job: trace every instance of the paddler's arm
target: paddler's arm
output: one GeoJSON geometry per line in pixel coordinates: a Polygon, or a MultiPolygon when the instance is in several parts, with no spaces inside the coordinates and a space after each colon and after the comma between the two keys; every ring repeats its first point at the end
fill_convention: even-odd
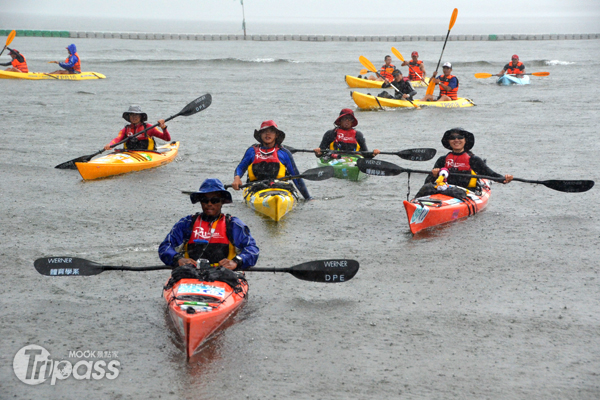
{"type": "Polygon", "coordinates": [[[165,141],[170,141],[171,139],[170,133],[169,133],[166,125],[164,119],[162,119],[157,121],[158,125],[159,123],[160,130],[156,128],[156,127],[147,132],[146,135],[149,136],[157,137],[165,141]]]}
{"type": "Polygon", "coordinates": [[[188,215],[177,222],[173,227],[162,243],[160,245],[158,251],[159,257],[164,264],[175,267],[189,263],[197,264],[195,260],[185,258],[175,249],[178,247],[186,240],[188,240],[191,235],[191,231],[192,215],[188,215]]]}
{"type": "Polygon", "coordinates": [[[240,187],[242,184],[241,178],[243,177],[252,161],[254,160],[254,156],[255,152],[253,147],[249,147],[246,151],[242,159],[236,168],[234,175],[234,179],[231,185],[234,190],[240,190],[240,187]]]}
{"type": "Polygon", "coordinates": [[[259,249],[253,237],[251,236],[249,228],[237,217],[231,217],[231,232],[235,247],[241,251],[237,256],[242,262],[238,265],[234,260],[221,260],[219,264],[228,269],[244,270],[256,265],[259,255],[259,249]]]}
{"type": "Polygon", "coordinates": [[[118,136],[113,139],[110,143],[104,146],[104,150],[110,150],[113,145],[125,139],[125,128],[120,131],[119,132],[118,136]]]}
{"type": "Polygon", "coordinates": [[[323,150],[329,150],[329,146],[335,139],[336,134],[334,129],[327,131],[324,135],[318,149],[314,149],[317,157],[321,157],[323,154],[323,150]]]}
{"type": "MultiPolygon", "coordinates": [[[[289,151],[284,148],[280,148],[278,153],[280,161],[285,167],[289,175],[299,175],[299,172],[294,161],[293,157],[289,151]]],[[[312,199],[303,180],[301,179],[294,179],[293,182],[304,198],[306,200],[312,200],[312,199]]]]}

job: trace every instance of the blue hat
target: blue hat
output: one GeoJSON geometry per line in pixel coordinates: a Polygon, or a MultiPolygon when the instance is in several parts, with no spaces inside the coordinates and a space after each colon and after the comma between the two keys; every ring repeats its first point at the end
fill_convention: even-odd
{"type": "Polygon", "coordinates": [[[194,204],[200,201],[201,194],[218,192],[222,193],[223,204],[227,204],[232,203],[232,197],[230,193],[226,190],[223,184],[219,179],[209,178],[204,181],[201,185],[198,191],[190,195],[191,202],[194,204]]]}

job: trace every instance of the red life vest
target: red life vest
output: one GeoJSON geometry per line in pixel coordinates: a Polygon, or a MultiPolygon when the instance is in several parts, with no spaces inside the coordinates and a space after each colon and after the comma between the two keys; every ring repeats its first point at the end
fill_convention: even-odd
{"type": "Polygon", "coordinates": [[[412,61],[411,60],[408,64],[409,68],[409,80],[412,81],[420,81],[424,74],[420,66],[424,63],[420,60],[419,59],[416,63],[412,61]]]}
{"type": "Polygon", "coordinates": [[[392,74],[393,72],[396,68],[393,64],[388,65],[390,66],[384,65],[382,66],[379,73],[380,73],[381,77],[386,79],[391,82],[394,79],[392,74]]]}
{"type": "MultiPolygon", "coordinates": [[[[73,55],[77,57],[77,62],[73,65],[72,69],[77,72],[79,73],[81,72],[80,57],[79,57],[77,52],[76,51],[73,55]]],[[[66,58],[65,63],[69,63],[69,60],[71,56],[70,54],[69,57],[66,58]]]]}
{"type": "Polygon", "coordinates": [[[330,149],[333,150],[357,151],[361,148],[356,139],[356,130],[352,129],[348,130],[344,130],[340,128],[336,128],[336,137],[334,141],[330,143],[330,149]]]}
{"type": "MultiPolygon", "coordinates": [[[[470,165],[470,159],[471,157],[469,153],[466,151],[459,155],[455,154],[452,152],[448,153],[446,157],[444,166],[449,170],[449,182],[452,176],[452,172],[470,172],[471,174],[475,174],[470,165]]],[[[465,187],[476,187],[477,178],[471,178],[468,183],[465,187]]],[[[464,177],[455,177],[459,179],[453,179],[453,181],[459,181],[464,180],[466,181],[464,177]]]]}
{"type": "Polygon", "coordinates": [[[514,65],[512,61],[506,66],[508,67],[506,71],[507,74],[523,74],[523,71],[525,68],[522,62],[517,62],[516,66],[514,65]]]}
{"type": "MultiPolygon", "coordinates": [[[[449,97],[453,100],[457,100],[458,84],[458,78],[456,78],[457,82],[457,87],[453,89],[448,90],[444,89],[440,84],[440,96],[445,95],[449,97]]],[[[449,81],[456,76],[452,75],[451,75],[447,77],[445,75],[441,75],[437,78],[445,85],[448,85],[449,81]]]]}
{"type": "Polygon", "coordinates": [[[253,145],[255,152],[254,160],[248,169],[248,181],[272,180],[284,177],[286,172],[286,168],[280,161],[278,157],[278,150],[281,148],[277,145],[270,149],[264,149],[260,147],[258,144],[253,145]]]}
{"type": "Polygon", "coordinates": [[[24,73],[29,73],[28,68],[25,57],[21,55],[20,56],[22,57],[23,61],[21,62],[16,58],[11,61],[12,66],[20,71],[24,73]]]}
{"type": "Polygon", "coordinates": [[[230,241],[229,237],[228,228],[230,217],[223,214],[214,222],[203,221],[200,214],[196,214],[192,223],[192,232],[188,241],[185,247],[185,257],[195,260],[200,258],[207,259],[212,266],[217,265],[222,259],[232,259],[236,256],[235,247],[230,241]]]}
{"type": "MultiPolygon", "coordinates": [[[[131,139],[124,143],[124,148],[130,150],[155,150],[156,148],[154,139],[150,136],[147,136],[148,131],[136,137],[131,139]]],[[[124,129],[126,137],[130,137],[139,132],[147,128],[152,125],[146,123],[142,123],[134,126],[133,124],[127,125],[124,129]]]]}

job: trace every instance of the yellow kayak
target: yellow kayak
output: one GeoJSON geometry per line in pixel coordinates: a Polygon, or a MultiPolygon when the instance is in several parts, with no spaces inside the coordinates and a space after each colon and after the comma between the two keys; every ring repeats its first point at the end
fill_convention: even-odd
{"type": "Polygon", "coordinates": [[[295,203],[294,195],[289,190],[283,189],[272,189],[270,188],[251,193],[251,186],[244,189],[243,195],[245,202],[249,207],[262,214],[276,221],[278,221],[283,218],[286,214],[292,210],[295,203]]]}
{"type": "MultiPolygon", "coordinates": [[[[375,81],[346,75],[345,80],[349,88],[381,88],[384,81],[375,81]]],[[[429,78],[424,78],[427,83],[423,83],[422,81],[410,81],[413,88],[420,87],[426,87],[429,82],[429,78]]]]}
{"type": "Polygon", "coordinates": [[[15,79],[38,80],[77,80],[75,81],[83,80],[100,79],[104,79],[107,77],[105,75],[95,72],[82,72],[79,74],[52,74],[40,72],[31,72],[27,73],[6,71],[0,71],[0,79],[15,79]]]}
{"type": "Polygon", "coordinates": [[[179,142],[171,142],[171,143],[158,147],[156,151],[142,150],[121,151],[108,154],[85,163],[77,162],[75,164],[83,179],[88,180],[98,179],[156,167],[169,163],[174,160],[177,154],[179,146],[179,142]]]}
{"type": "MultiPolygon", "coordinates": [[[[351,94],[352,98],[359,108],[364,109],[380,109],[380,107],[391,107],[396,108],[400,107],[405,108],[414,108],[414,105],[410,102],[406,100],[387,99],[387,98],[378,97],[354,91],[351,94]]],[[[437,102],[439,101],[426,101],[414,100],[413,103],[421,107],[461,108],[475,106],[474,102],[467,98],[457,98],[457,100],[437,102]]]]}

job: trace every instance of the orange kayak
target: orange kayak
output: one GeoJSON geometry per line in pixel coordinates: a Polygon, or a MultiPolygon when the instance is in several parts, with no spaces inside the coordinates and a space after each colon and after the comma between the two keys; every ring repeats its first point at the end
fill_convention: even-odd
{"type": "Polygon", "coordinates": [[[75,164],[83,179],[88,180],[98,179],[107,177],[156,167],[169,163],[174,160],[177,154],[179,146],[179,142],[171,142],[171,143],[158,147],[156,151],[144,150],[114,152],[87,162],[76,162],[75,164]]]}
{"type": "Polygon", "coordinates": [[[476,214],[487,206],[491,193],[490,182],[487,180],[481,180],[482,186],[481,195],[479,195],[469,191],[467,199],[463,200],[441,194],[436,194],[403,202],[406,211],[411,232],[415,234],[421,230],[447,223],[476,214]]]}
{"type": "Polygon", "coordinates": [[[218,281],[212,282],[206,282],[195,279],[182,279],[171,288],[163,291],[163,296],[168,306],[168,312],[175,326],[185,345],[187,355],[189,359],[207,339],[244,303],[248,290],[248,283],[242,280],[241,291],[237,293],[226,283],[218,281]]]}

